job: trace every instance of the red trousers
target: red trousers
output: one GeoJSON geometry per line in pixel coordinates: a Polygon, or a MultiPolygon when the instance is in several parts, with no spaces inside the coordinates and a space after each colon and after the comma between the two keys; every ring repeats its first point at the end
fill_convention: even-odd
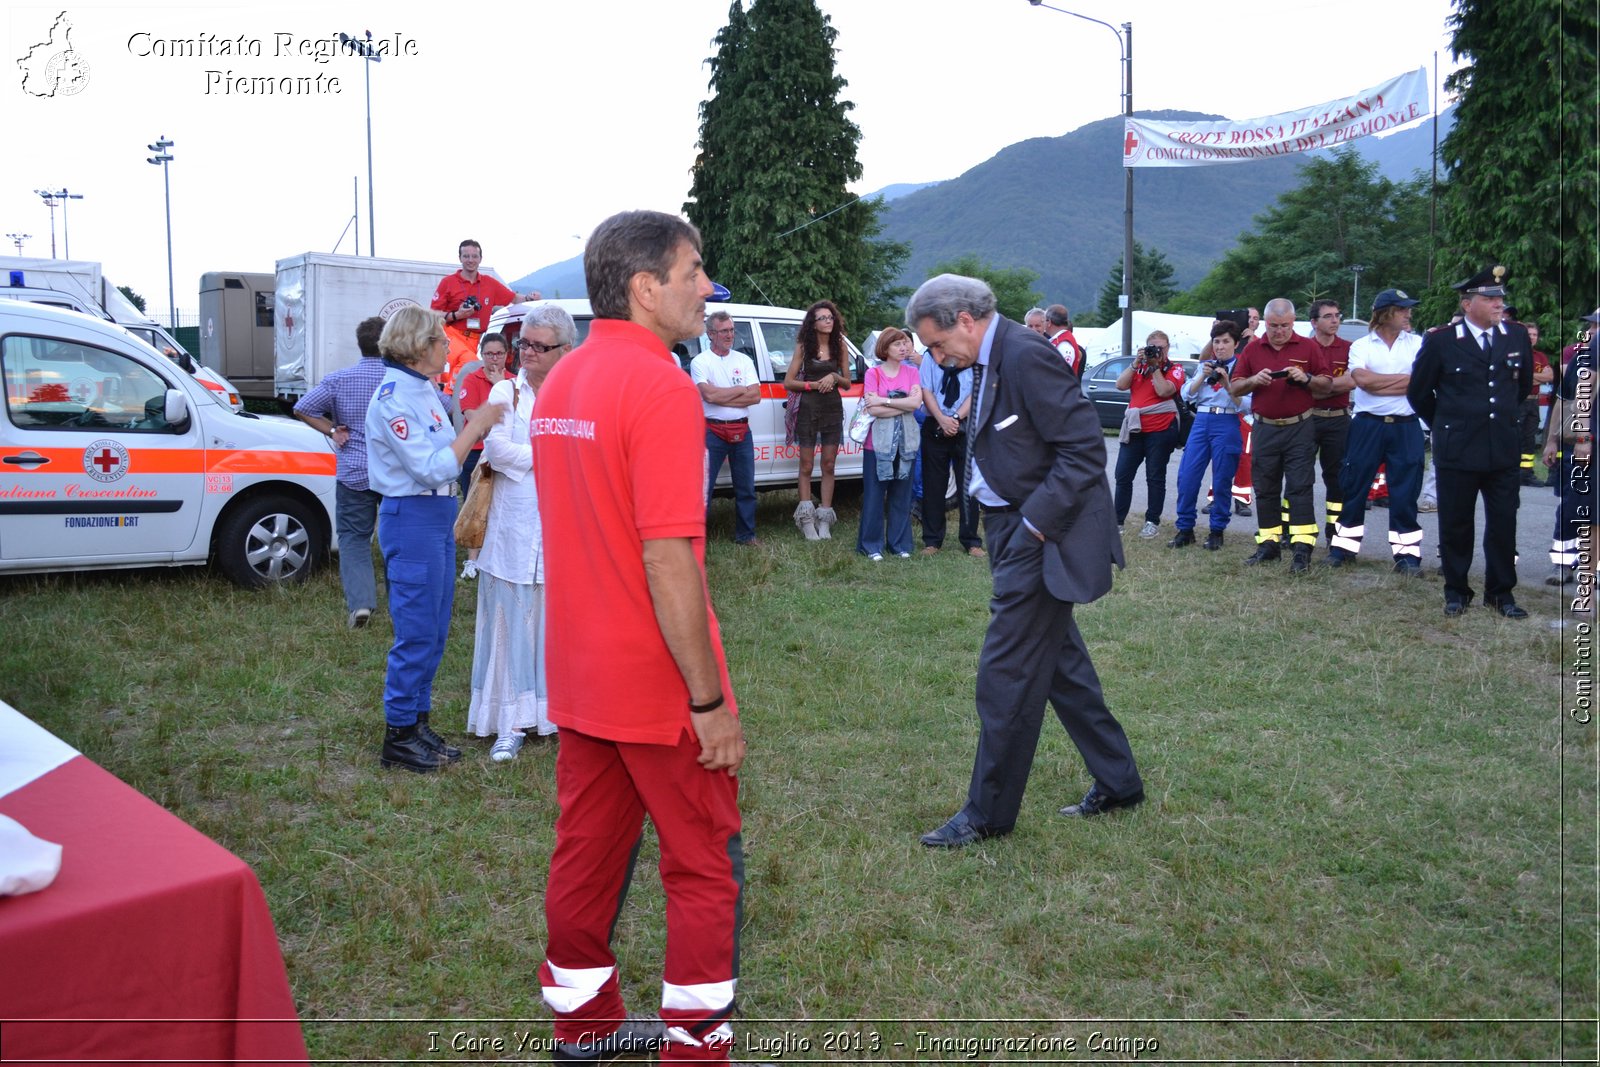
{"type": "Polygon", "coordinates": [[[545,1000],[556,1013],[554,1038],[567,1042],[588,1041],[614,1032],[625,1015],[610,938],[626,894],[647,813],[656,829],[660,845],[659,869],[665,893],[667,934],[661,1015],[669,1038],[660,1061],[726,1062],[733,1036],[730,1022],[738,969],[737,940],[742,895],[743,861],[736,778],[698,766],[699,744],[687,727],[677,746],[613,742],[562,728],[557,763],[558,820],[546,894],[547,952],[540,974],[545,1000]]]}

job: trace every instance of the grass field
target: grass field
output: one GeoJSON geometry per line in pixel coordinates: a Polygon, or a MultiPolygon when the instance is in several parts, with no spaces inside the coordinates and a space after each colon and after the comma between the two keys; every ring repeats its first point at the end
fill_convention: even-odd
{"type": "MultiPolygon", "coordinates": [[[[717,504],[708,573],[751,748],[741,782],[748,875],[737,1031],[751,1060],[951,1060],[1595,1060],[1597,727],[1572,717],[1574,637],[1474,611],[1446,620],[1437,578],[1405,582],[1373,564],[1291,580],[1283,568],[1242,568],[1247,544],[1217,554],[1128,539],[1129,564],[1111,595],[1077,615],[1108,694],[1141,762],[1149,802],[1135,811],[1081,823],[1055,815],[1090,784],[1064,731],[1047,723],[1017,832],[953,854],[927,852],[915,840],[962,805],[975,742],[974,671],[987,613],[987,567],[956,553],[872,565],[852,552],[856,506],[847,495],[833,543],[805,544],[789,522],[793,493],[762,495],[759,550],[733,547],[729,504],[717,504]]],[[[514,764],[491,764],[483,741],[446,774],[421,777],[378,768],[386,615],[364,632],[346,632],[335,570],[299,589],[250,595],[192,569],[0,581],[0,696],[252,863],[270,900],[313,1057],[333,1060],[494,1058],[449,1049],[458,1031],[480,1042],[550,1029],[534,978],[543,948],[542,896],[554,816],[552,746],[529,747],[514,764]]],[[[649,842],[616,941],[630,1008],[652,1010],[659,996],[663,902],[649,842]]],[[[433,723],[459,742],[468,697],[474,587],[461,585],[433,723]]],[[[1554,613],[1555,591],[1525,583],[1518,599],[1537,614],[1554,613]]]]}

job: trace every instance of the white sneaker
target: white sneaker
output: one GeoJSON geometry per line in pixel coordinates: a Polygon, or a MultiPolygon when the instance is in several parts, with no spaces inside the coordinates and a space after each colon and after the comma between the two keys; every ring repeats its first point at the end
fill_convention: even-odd
{"type": "Polygon", "coordinates": [[[516,759],[525,741],[525,734],[513,732],[509,734],[498,735],[490,751],[491,760],[498,762],[508,761],[516,759]]]}
{"type": "Polygon", "coordinates": [[[366,608],[359,608],[352,612],[348,617],[347,624],[349,629],[357,629],[364,628],[368,623],[372,614],[372,609],[366,608]]]}
{"type": "Polygon", "coordinates": [[[474,580],[478,574],[477,563],[473,560],[469,559],[465,563],[460,574],[461,580],[474,580]]]}
{"type": "Polygon", "coordinates": [[[868,558],[871,562],[882,562],[884,557],[879,553],[871,553],[868,558]]]}
{"type": "Polygon", "coordinates": [[[1146,521],[1138,536],[1143,539],[1150,539],[1156,537],[1159,532],[1159,528],[1158,524],[1154,522],[1146,521]]]}
{"type": "Polygon", "coordinates": [[[898,558],[907,559],[911,558],[911,553],[907,552],[899,552],[897,554],[898,558]]]}

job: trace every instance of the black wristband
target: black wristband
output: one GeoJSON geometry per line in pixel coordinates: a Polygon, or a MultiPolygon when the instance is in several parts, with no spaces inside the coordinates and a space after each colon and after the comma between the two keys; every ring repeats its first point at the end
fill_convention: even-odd
{"type": "Polygon", "coordinates": [[[716,698],[711,702],[704,704],[696,704],[690,700],[688,707],[690,711],[695,714],[711,712],[721,707],[725,704],[725,695],[719,692],[716,698]]]}

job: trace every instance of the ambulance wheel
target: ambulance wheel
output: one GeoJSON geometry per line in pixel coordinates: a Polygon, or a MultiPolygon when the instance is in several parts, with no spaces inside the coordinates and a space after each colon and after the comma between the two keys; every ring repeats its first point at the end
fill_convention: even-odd
{"type": "Polygon", "coordinates": [[[219,527],[216,544],[216,562],[226,577],[243,588],[259,588],[274,584],[303,582],[327,551],[320,529],[306,506],[287,497],[269,496],[247,502],[229,514],[219,527]]]}

